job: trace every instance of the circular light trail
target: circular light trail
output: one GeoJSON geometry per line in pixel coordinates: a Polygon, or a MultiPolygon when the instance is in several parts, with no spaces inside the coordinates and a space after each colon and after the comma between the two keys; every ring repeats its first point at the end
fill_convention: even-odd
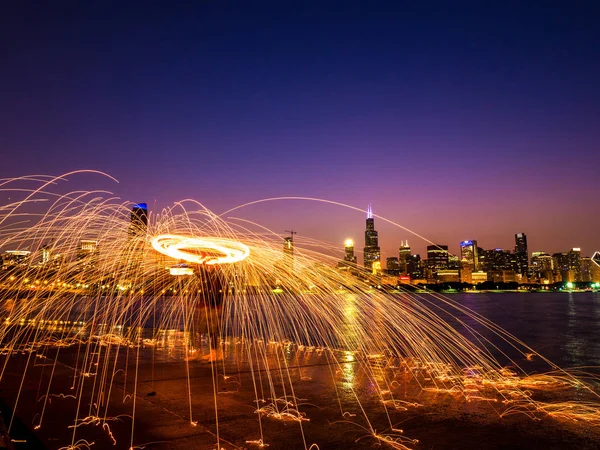
{"type": "Polygon", "coordinates": [[[154,249],[163,254],[178,260],[184,260],[191,263],[211,265],[235,263],[243,260],[250,255],[250,249],[245,245],[239,242],[222,238],[203,238],[188,236],[166,234],[162,234],[152,239],[152,245],[154,249]]]}

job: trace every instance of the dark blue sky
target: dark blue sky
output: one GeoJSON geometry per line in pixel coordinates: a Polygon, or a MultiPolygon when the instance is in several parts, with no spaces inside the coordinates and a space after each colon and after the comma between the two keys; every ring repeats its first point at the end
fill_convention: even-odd
{"type": "MultiPolygon", "coordinates": [[[[493,2],[308,2],[237,2],[205,1],[187,7],[171,2],[161,7],[121,2],[48,2],[44,5],[22,2],[3,7],[0,23],[2,50],[0,140],[2,178],[32,173],[58,174],[82,167],[106,171],[121,181],[118,186],[93,177],[77,186],[109,188],[123,198],[164,206],[182,198],[195,198],[218,212],[241,203],[265,197],[298,195],[328,198],[363,207],[370,201],[377,212],[457,251],[459,240],[476,238],[484,248],[512,247],[514,233],[524,231],[529,235],[530,250],[560,251],[579,245],[587,255],[599,247],[600,87],[600,12],[593,2],[493,2]]],[[[295,206],[272,204],[238,213],[281,231],[292,226],[309,236],[340,243],[347,235],[362,243],[363,216],[300,203],[295,206]]],[[[408,234],[381,226],[381,244],[388,257],[408,234]]]]}

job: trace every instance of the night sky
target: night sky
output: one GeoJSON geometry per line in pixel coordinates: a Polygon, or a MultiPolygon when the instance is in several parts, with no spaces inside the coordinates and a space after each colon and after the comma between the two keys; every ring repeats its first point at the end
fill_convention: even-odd
{"type": "MultiPolygon", "coordinates": [[[[73,188],[109,189],[125,200],[146,201],[155,212],[179,199],[195,198],[218,213],[247,201],[279,196],[306,196],[330,199],[364,208],[371,202],[375,213],[395,221],[456,252],[460,240],[476,239],[483,248],[513,248],[516,231],[528,234],[529,250],[562,251],[581,246],[584,256],[600,249],[600,176],[600,21],[596,2],[471,2],[322,2],[199,1],[188,7],[169,2],[160,7],[124,2],[13,2],[3,5],[0,17],[1,56],[0,87],[0,178],[39,173],[58,175],[75,169],[98,169],[120,180],[119,185],[97,176],[74,177],[73,188]]],[[[341,244],[347,236],[363,246],[364,215],[337,207],[301,202],[274,202],[236,211],[236,216],[256,220],[278,232],[294,227],[301,235],[341,244]]],[[[402,238],[423,254],[425,243],[376,219],[383,256],[393,256],[402,238]]]]}

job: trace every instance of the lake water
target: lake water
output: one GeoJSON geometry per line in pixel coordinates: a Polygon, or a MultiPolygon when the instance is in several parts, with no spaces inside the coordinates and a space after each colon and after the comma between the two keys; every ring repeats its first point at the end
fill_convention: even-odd
{"type": "MultiPolygon", "coordinates": [[[[449,296],[455,301],[475,311],[499,325],[542,355],[563,368],[569,368],[585,366],[600,366],[600,293],[589,292],[581,293],[547,293],[455,294],[449,296]]],[[[479,331],[485,328],[472,322],[470,324],[479,331]]],[[[597,368],[594,373],[600,372],[597,368]]]]}
{"type": "MultiPolygon", "coordinates": [[[[592,372],[600,375],[600,293],[588,292],[566,293],[466,293],[446,295],[452,300],[474,311],[498,325],[534,350],[562,368],[570,368],[595,366],[592,372]]],[[[451,312],[443,317],[468,338],[473,339],[463,328],[457,317],[487,338],[527,371],[546,371],[550,368],[540,360],[523,362],[523,356],[478,322],[461,314],[450,308],[443,307],[451,312]]],[[[172,329],[181,329],[183,316],[181,312],[173,314],[181,309],[176,298],[166,298],[159,302],[156,311],[149,312],[143,325],[148,336],[153,333],[150,329],[156,324],[161,328],[172,329]],[[169,318],[168,324],[163,322],[164,316],[169,318]]],[[[80,298],[68,315],[70,320],[90,322],[95,306],[95,300],[80,298]]],[[[420,298],[425,303],[432,302],[435,313],[440,313],[436,306],[442,303],[432,296],[423,293],[420,298]]],[[[491,350],[502,364],[509,364],[498,351],[491,350]]],[[[62,330],[62,326],[54,324],[58,333],[62,330]]],[[[123,321],[115,323],[127,324],[123,321]]]]}

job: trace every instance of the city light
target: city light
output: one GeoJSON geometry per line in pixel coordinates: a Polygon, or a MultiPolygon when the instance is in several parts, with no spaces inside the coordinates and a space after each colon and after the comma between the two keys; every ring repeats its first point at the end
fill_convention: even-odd
{"type": "MultiPolygon", "coordinates": [[[[20,395],[15,410],[35,409],[33,428],[38,429],[48,422],[49,409],[63,405],[66,430],[77,427],[77,437],[94,437],[97,449],[116,443],[116,419],[133,423],[140,413],[135,404],[142,396],[133,392],[151,385],[148,367],[156,361],[168,362],[171,371],[185,374],[180,404],[167,412],[195,427],[199,418],[215,417],[229,405],[227,397],[247,407],[247,422],[257,426],[244,428],[241,445],[268,446],[265,423],[282,422],[292,426],[326,427],[336,419],[350,426],[366,427],[369,441],[404,450],[415,448],[418,442],[395,427],[401,413],[405,422],[435,404],[438,395],[455,405],[477,402],[494,406],[494,414],[503,417],[517,414],[600,428],[600,399],[593,385],[597,379],[560,369],[529,346],[463,304],[426,286],[419,290],[409,284],[423,261],[403,243],[401,257],[391,259],[401,272],[386,283],[374,218],[366,218],[365,265],[357,265],[352,239],[334,256],[317,248],[328,248],[323,244],[295,242],[291,259],[287,237],[265,232],[268,227],[237,219],[224,219],[195,202],[181,203],[155,217],[143,207],[90,196],[90,200],[73,205],[72,194],[58,194],[59,201],[41,216],[30,214],[31,224],[25,228],[19,219],[11,229],[9,218],[21,212],[22,202],[0,212],[0,246],[30,247],[25,259],[10,260],[1,280],[0,302],[4,307],[0,325],[6,374],[18,371],[20,377],[0,379],[3,388],[20,392],[21,386],[36,386],[40,396],[20,395]],[[471,339],[452,325],[458,323],[486,329],[486,340],[507,342],[516,354],[497,360],[480,339],[471,339]],[[528,374],[523,363],[534,359],[547,368],[547,373],[528,374]],[[323,391],[340,409],[315,408],[323,391]],[[197,381],[198,370],[209,375],[211,389],[197,381]],[[59,259],[42,258],[42,250],[64,256],[59,259]],[[104,425],[87,435],[86,425],[104,425]],[[46,365],[60,370],[40,371],[46,365]],[[207,371],[196,360],[211,365],[207,371]],[[26,364],[30,356],[40,363],[26,364]],[[118,390],[117,401],[109,394],[118,390]],[[87,402],[83,412],[79,400],[87,402]]],[[[15,181],[13,194],[35,199],[49,195],[15,181]]],[[[445,246],[433,245],[432,254],[441,266],[450,262],[445,246]]],[[[222,431],[217,419],[204,421],[216,434],[222,431]]],[[[132,432],[124,446],[137,449],[132,432]]],[[[440,273],[457,278],[460,268],[440,273]]],[[[484,272],[472,271],[473,279],[484,279],[484,272]]]]}

